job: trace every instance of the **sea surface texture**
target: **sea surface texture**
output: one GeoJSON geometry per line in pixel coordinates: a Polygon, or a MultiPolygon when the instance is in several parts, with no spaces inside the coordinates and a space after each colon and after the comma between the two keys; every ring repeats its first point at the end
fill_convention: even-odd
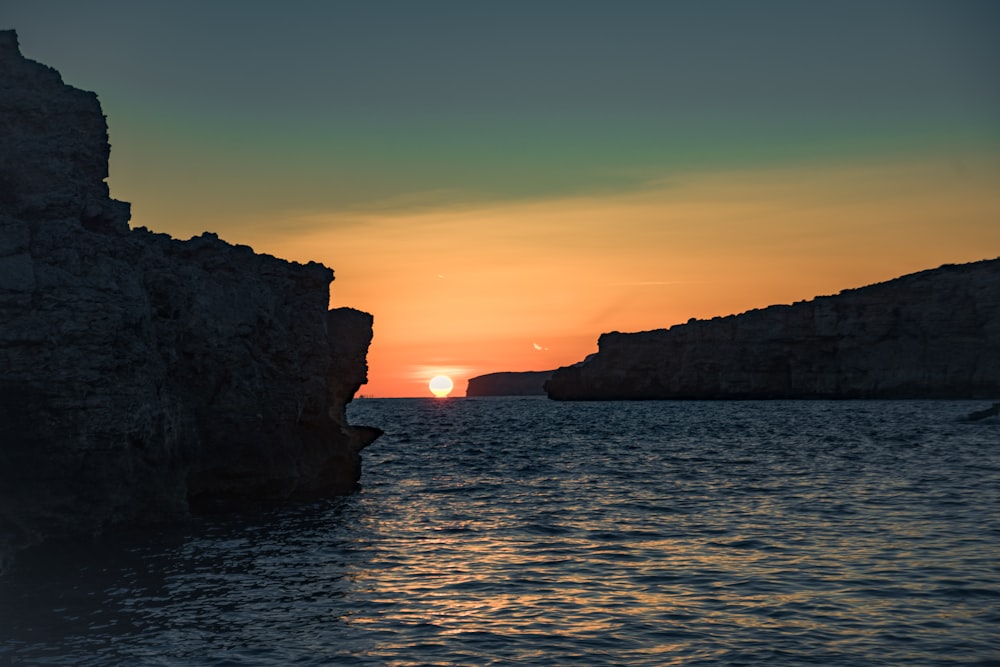
{"type": "Polygon", "coordinates": [[[199,518],[180,527],[139,530],[82,545],[54,545],[24,556],[0,582],[0,665],[644,665],[1000,665],[1000,421],[963,421],[982,401],[845,401],[558,403],[541,398],[481,399],[363,399],[348,407],[351,422],[381,425],[387,433],[366,451],[362,490],[347,498],[199,518]]]}

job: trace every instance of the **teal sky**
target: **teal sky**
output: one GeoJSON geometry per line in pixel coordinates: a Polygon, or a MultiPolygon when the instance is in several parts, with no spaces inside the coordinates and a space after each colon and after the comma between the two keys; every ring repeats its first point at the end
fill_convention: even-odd
{"type": "Polygon", "coordinates": [[[421,206],[473,201],[534,199],[585,192],[627,190],[676,172],[928,153],[998,152],[1000,145],[1000,4],[991,1],[755,2],[725,1],[679,2],[211,2],[98,2],[8,0],[0,11],[0,26],[17,29],[24,54],[58,68],[68,83],[98,92],[112,128],[112,191],[162,228],[167,216],[193,232],[217,215],[266,216],[288,211],[421,206]]]}

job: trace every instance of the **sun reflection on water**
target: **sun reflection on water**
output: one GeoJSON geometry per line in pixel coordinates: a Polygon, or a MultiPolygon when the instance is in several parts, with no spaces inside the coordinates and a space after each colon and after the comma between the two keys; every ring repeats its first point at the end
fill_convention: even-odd
{"type": "MultiPolygon", "coordinates": [[[[886,637],[908,636],[934,643],[942,639],[947,617],[982,628],[972,609],[943,598],[934,577],[911,574],[932,571],[934,559],[925,540],[949,528],[899,498],[911,493],[910,483],[859,466],[852,442],[841,458],[828,449],[804,456],[800,440],[753,452],[732,450],[724,441],[696,443],[662,451],[644,450],[627,459],[627,482],[620,473],[618,449],[625,442],[612,426],[593,441],[587,459],[567,450],[505,445],[504,434],[479,434],[461,422],[457,404],[425,414],[440,428],[422,456],[434,474],[413,473],[422,481],[404,490],[391,518],[377,518],[383,546],[367,564],[379,585],[370,591],[373,613],[354,620],[373,628],[408,628],[441,638],[458,638],[484,650],[530,643],[530,638],[549,637],[549,651],[562,656],[608,653],[624,664],[678,664],[700,660],[715,662],[733,656],[733,637],[751,638],[755,657],[794,650],[797,641],[824,648],[829,657],[880,651],[889,640],[896,659],[906,657],[907,646],[886,637]],[[915,614],[917,604],[923,619],[919,624],[901,621],[915,614]],[[887,630],[887,618],[903,624],[887,630]],[[874,493],[847,493],[853,487],[874,493]]],[[[945,543],[950,563],[959,558],[983,567],[986,543],[945,543]]],[[[573,442],[577,424],[557,421],[558,443],[573,442]]]]}
{"type": "Polygon", "coordinates": [[[329,503],[279,508],[274,515],[208,518],[193,527],[116,546],[81,548],[67,558],[55,548],[14,579],[0,579],[0,660],[36,664],[143,664],[153,654],[172,664],[318,665],[583,665],[638,667],[735,664],[986,664],[996,655],[1000,497],[1000,451],[993,446],[995,427],[972,428],[949,417],[969,411],[945,402],[665,404],[568,406],[545,401],[361,401],[353,421],[384,425],[387,434],[367,451],[360,492],[329,503]]]}

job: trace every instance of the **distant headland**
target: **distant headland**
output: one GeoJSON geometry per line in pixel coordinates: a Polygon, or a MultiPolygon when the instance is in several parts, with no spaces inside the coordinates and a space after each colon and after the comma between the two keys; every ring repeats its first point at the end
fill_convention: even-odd
{"type": "Polygon", "coordinates": [[[468,397],[545,395],[544,384],[552,376],[553,370],[545,371],[501,372],[487,374],[475,377],[469,379],[466,393],[468,397]]]}
{"type": "Polygon", "coordinates": [[[606,333],[599,338],[599,351],[578,364],[558,369],[544,385],[549,398],[561,400],[639,399],[914,398],[994,398],[1000,395],[1000,258],[922,271],[885,282],[789,305],[777,305],[736,315],[688,322],[665,329],[635,333],[606,333]]]}
{"type": "Polygon", "coordinates": [[[333,271],[317,263],[299,264],[260,254],[207,233],[184,242],[129,225],[130,205],[109,198],[107,126],[96,94],[66,86],[56,70],[22,57],[14,31],[0,31],[0,380],[0,571],[13,552],[47,539],[96,534],[116,524],[174,519],[198,507],[224,503],[344,494],[354,488],[360,474],[360,450],[380,435],[379,429],[348,425],[344,408],[367,378],[366,354],[372,335],[372,315],[349,308],[327,311],[333,271]]]}

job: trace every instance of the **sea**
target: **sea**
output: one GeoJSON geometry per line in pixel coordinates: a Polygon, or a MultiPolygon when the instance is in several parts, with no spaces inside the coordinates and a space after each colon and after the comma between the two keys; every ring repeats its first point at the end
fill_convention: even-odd
{"type": "Polygon", "coordinates": [[[1000,419],[968,421],[966,415],[989,404],[971,401],[675,401],[567,403],[527,398],[358,399],[348,407],[351,422],[381,426],[386,434],[366,450],[360,489],[348,497],[197,517],[183,524],[124,530],[87,543],[53,544],[24,555],[0,581],[0,664],[90,666],[550,665],[637,666],[694,665],[1000,665],[1000,419]]]}

